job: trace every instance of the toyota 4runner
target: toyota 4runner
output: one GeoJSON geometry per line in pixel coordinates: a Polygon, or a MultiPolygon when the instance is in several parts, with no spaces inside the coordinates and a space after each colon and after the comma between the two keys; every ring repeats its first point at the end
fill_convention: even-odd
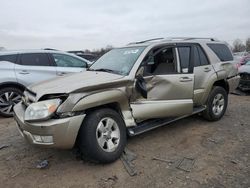
{"type": "Polygon", "coordinates": [[[77,146],[84,157],[94,161],[105,163],[111,162],[120,157],[126,144],[127,136],[133,136],[169,123],[193,114],[200,114],[209,121],[219,120],[225,113],[228,102],[228,93],[238,85],[239,79],[237,71],[232,64],[233,58],[232,54],[226,43],[211,38],[173,38],[165,39],[160,38],[132,43],[124,47],[113,49],[99,59],[85,72],[67,76],[55,79],[29,87],[24,93],[23,100],[14,107],[14,116],[21,134],[32,144],[42,146],[67,149],[77,146]]]}

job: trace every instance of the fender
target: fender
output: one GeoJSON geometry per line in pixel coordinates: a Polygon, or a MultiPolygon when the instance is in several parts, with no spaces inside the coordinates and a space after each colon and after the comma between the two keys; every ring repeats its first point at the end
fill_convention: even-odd
{"type": "Polygon", "coordinates": [[[91,94],[83,98],[74,106],[72,111],[83,111],[92,108],[100,106],[107,104],[114,103],[118,103],[125,123],[127,127],[134,126],[136,125],[135,121],[130,110],[130,108],[128,98],[125,93],[120,90],[116,89],[113,89],[113,90],[98,92],[98,93],[91,94]]]}
{"type": "Polygon", "coordinates": [[[218,81],[218,75],[215,73],[210,77],[209,82],[208,84],[207,82],[207,88],[206,86],[205,91],[201,99],[201,104],[206,104],[207,99],[213,86],[216,81],[218,81]]]}
{"type": "Polygon", "coordinates": [[[25,86],[17,82],[7,81],[9,82],[6,82],[0,83],[0,88],[7,86],[5,87],[12,87],[10,86],[14,87],[13,86],[22,89],[20,90],[24,90],[27,88],[25,86]]]}

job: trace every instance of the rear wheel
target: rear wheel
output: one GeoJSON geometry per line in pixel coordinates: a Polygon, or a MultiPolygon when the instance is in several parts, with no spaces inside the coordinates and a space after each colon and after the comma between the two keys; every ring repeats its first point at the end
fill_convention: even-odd
{"type": "Polygon", "coordinates": [[[112,162],[119,158],[123,151],[125,147],[126,143],[126,128],[124,123],[120,115],[115,111],[111,109],[106,108],[104,109],[99,109],[92,112],[88,114],[81,127],[78,134],[78,140],[77,140],[79,148],[83,157],[95,162],[107,163],[112,162]]]}
{"type": "Polygon", "coordinates": [[[208,98],[207,103],[207,108],[203,113],[203,117],[208,120],[211,121],[216,121],[222,118],[227,108],[228,100],[228,95],[225,89],[219,86],[215,86],[212,90],[208,98]]]}
{"type": "Polygon", "coordinates": [[[20,102],[23,94],[22,90],[21,90],[17,88],[11,87],[8,87],[0,89],[0,115],[6,117],[12,117],[13,115],[13,109],[14,105],[20,102]]]}

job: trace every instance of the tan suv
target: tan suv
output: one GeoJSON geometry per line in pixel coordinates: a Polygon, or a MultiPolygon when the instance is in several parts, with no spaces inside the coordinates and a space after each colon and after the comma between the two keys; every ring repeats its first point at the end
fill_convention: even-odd
{"type": "Polygon", "coordinates": [[[111,50],[99,59],[85,72],[66,76],[41,83],[30,87],[25,91],[23,100],[14,107],[15,119],[21,134],[32,144],[42,146],[67,149],[78,146],[83,156],[95,161],[106,163],[116,160],[122,153],[126,144],[127,135],[133,136],[169,123],[192,114],[201,113],[207,120],[214,121],[219,120],[225,113],[228,101],[228,93],[237,86],[239,79],[237,75],[237,71],[232,64],[233,58],[231,52],[225,43],[212,39],[184,38],[170,39],[154,39],[132,43],[124,47],[111,50]]]}

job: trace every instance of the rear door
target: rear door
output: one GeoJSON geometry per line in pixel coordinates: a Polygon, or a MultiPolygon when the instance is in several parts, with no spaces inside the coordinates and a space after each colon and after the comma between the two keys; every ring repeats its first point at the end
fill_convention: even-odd
{"type": "Polygon", "coordinates": [[[196,44],[198,45],[194,45],[194,60],[193,58],[194,70],[195,79],[194,86],[194,103],[197,105],[201,105],[204,94],[206,91],[207,86],[211,79],[214,74],[216,74],[214,70],[212,65],[210,63],[205,52],[200,45],[196,44]]]}
{"type": "Polygon", "coordinates": [[[156,118],[175,117],[193,113],[193,94],[194,76],[192,71],[188,69],[186,73],[181,72],[181,68],[180,59],[184,63],[189,62],[191,47],[189,47],[189,51],[185,54],[180,52],[183,58],[181,59],[178,54],[179,54],[176,47],[168,47],[157,50],[144,69],[146,70],[146,75],[143,76],[146,82],[147,90],[148,95],[146,99],[137,94],[135,101],[131,103],[132,112],[134,117],[137,121],[141,121],[147,119],[156,118]]]}
{"type": "Polygon", "coordinates": [[[85,71],[87,67],[87,62],[79,58],[75,57],[65,54],[55,53],[51,53],[50,56],[53,62],[56,66],[56,73],[59,77],[69,73],[73,73],[85,71]]]}
{"type": "Polygon", "coordinates": [[[46,80],[56,77],[56,69],[51,62],[47,53],[27,53],[23,54],[20,54],[18,60],[18,64],[15,65],[15,71],[18,82],[26,86],[36,83],[46,80]]]}

